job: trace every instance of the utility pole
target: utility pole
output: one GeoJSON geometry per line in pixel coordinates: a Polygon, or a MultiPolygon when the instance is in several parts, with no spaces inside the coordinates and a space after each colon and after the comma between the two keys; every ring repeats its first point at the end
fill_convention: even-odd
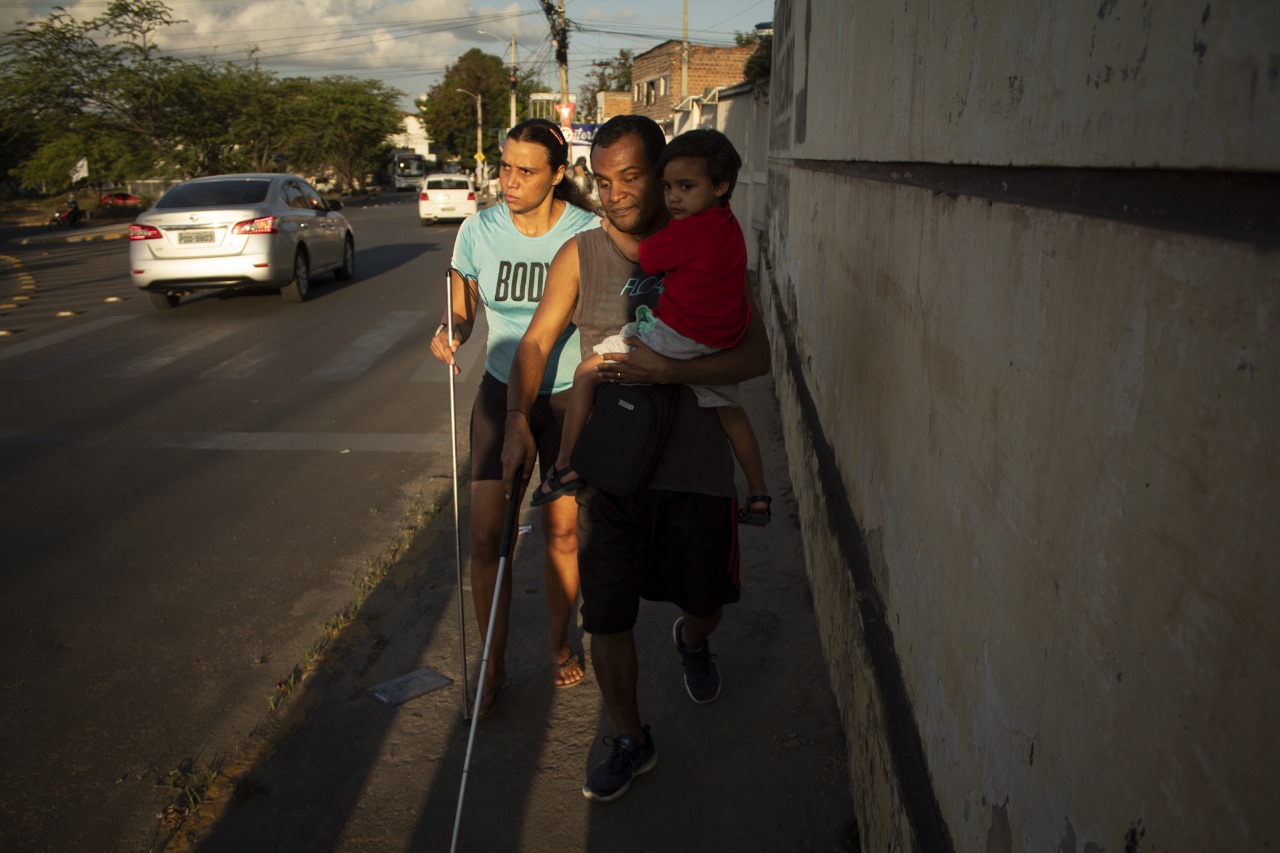
{"type": "MultiPolygon", "coordinates": [[[[560,92],[560,104],[566,106],[570,104],[568,89],[567,68],[568,46],[567,26],[563,0],[559,0],[555,6],[550,0],[543,0],[543,8],[551,27],[551,32],[556,51],[556,60],[559,66],[560,92]]],[[[570,114],[566,123],[572,122],[570,114]]],[[[563,122],[566,117],[562,114],[560,117],[563,122]]]]}
{"type": "Polygon", "coordinates": [[[516,37],[513,32],[510,39],[511,65],[509,80],[509,129],[515,126],[516,122],[516,107],[517,95],[516,91],[517,83],[517,68],[516,37]]]}
{"type": "Polygon", "coordinates": [[[682,41],[681,64],[681,101],[684,101],[688,96],[687,88],[688,84],[688,59],[689,53],[688,30],[688,0],[684,0],[683,9],[683,26],[682,41]]]}
{"type": "Polygon", "coordinates": [[[559,74],[561,94],[561,104],[569,104],[567,73],[568,39],[564,5],[564,0],[558,0],[557,24],[558,40],[556,54],[559,67],[559,74]]]}
{"type": "MultiPolygon", "coordinates": [[[[517,89],[517,45],[515,33],[510,36],[510,69],[508,82],[509,86],[509,121],[508,130],[516,125],[517,89]]],[[[501,41],[505,41],[495,34],[479,28],[478,33],[489,35],[501,41]]]]}

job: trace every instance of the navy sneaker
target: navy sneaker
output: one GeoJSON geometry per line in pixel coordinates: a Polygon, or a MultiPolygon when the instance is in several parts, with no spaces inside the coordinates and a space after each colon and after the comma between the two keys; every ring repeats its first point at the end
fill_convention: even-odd
{"type": "Polygon", "coordinates": [[[605,737],[604,742],[612,747],[611,755],[590,773],[581,790],[586,798],[601,802],[617,800],[627,792],[634,777],[652,770],[657,762],[656,747],[648,726],[643,727],[645,742],[641,746],[634,737],[622,735],[615,738],[605,737]]]}
{"type": "Polygon", "coordinates": [[[682,659],[685,686],[689,695],[695,702],[704,704],[714,701],[720,693],[721,681],[716,662],[716,655],[709,652],[709,640],[705,640],[697,646],[686,646],[681,639],[681,633],[685,618],[679,617],[673,627],[673,639],[682,659]]]}

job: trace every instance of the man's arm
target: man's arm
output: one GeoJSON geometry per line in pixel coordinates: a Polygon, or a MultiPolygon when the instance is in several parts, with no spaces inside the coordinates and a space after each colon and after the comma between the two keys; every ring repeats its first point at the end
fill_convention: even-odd
{"type": "Polygon", "coordinates": [[[510,497],[517,473],[523,478],[531,474],[537,449],[529,427],[528,413],[538,394],[550,355],[558,339],[568,326],[576,307],[580,281],[580,268],[576,236],[561,247],[550,267],[544,292],[528,328],[517,347],[509,377],[506,422],[502,454],[503,478],[506,497],[510,497]]]}
{"type": "Polygon", "coordinates": [[[648,384],[672,383],[706,385],[734,384],[769,372],[771,359],[768,339],[759,310],[752,294],[747,292],[752,315],[747,330],[736,345],[712,354],[686,360],[672,359],[658,354],[646,346],[637,338],[627,339],[636,348],[629,354],[609,354],[597,370],[608,381],[648,384]]]}

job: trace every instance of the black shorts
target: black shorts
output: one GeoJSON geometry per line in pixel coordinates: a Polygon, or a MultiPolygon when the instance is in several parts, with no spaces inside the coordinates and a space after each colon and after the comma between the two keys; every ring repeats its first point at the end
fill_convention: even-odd
{"type": "Polygon", "coordinates": [[[694,617],[712,616],[721,606],[740,600],[739,556],[736,498],[652,489],[625,498],[585,486],[578,491],[579,566],[584,631],[594,634],[607,634],[630,630],[636,621],[640,600],[672,602],[694,617]]]}
{"type": "MultiPolygon", "coordinates": [[[[486,372],[483,376],[474,402],[470,426],[470,439],[473,481],[502,480],[501,455],[506,426],[507,384],[486,372]]],[[[529,412],[530,429],[537,447],[540,472],[544,480],[554,463],[559,451],[565,413],[570,392],[566,390],[552,395],[538,395],[529,412]]]]}

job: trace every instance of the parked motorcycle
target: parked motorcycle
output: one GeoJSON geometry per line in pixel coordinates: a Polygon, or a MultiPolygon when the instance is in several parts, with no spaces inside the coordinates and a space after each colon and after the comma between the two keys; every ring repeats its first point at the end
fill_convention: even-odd
{"type": "Polygon", "coordinates": [[[72,207],[59,210],[54,213],[48,223],[48,230],[51,231],[59,227],[65,226],[70,227],[80,227],[85,217],[85,212],[78,207],[72,207]]]}

